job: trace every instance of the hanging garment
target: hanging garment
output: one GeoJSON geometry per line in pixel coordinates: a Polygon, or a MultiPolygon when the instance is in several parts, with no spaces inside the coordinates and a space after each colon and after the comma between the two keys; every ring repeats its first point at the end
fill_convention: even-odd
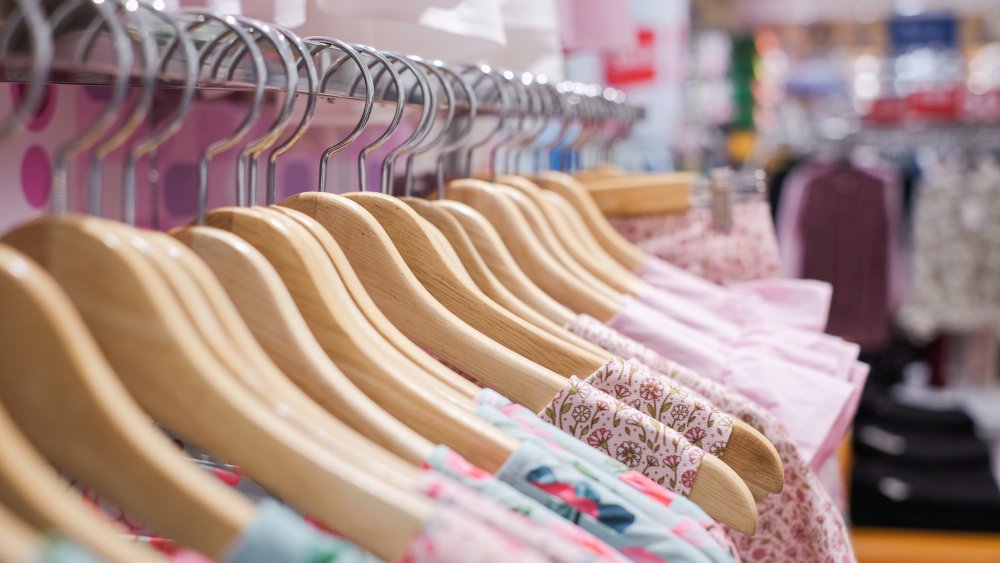
{"type": "Polygon", "coordinates": [[[830,282],[834,288],[827,331],[858,344],[864,349],[878,349],[887,345],[891,338],[891,316],[902,300],[903,271],[899,230],[900,199],[899,188],[891,170],[883,166],[862,168],[851,165],[811,163],[803,166],[789,177],[783,193],[778,226],[783,276],[815,279],[830,282]]]}
{"type": "Polygon", "coordinates": [[[726,535],[725,528],[710,517],[692,501],[659,485],[641,473],[634,470],[543,420],[537,415],[526,408],[511,401],[490,389],[484,389],[476,398],[477,403],[499,410],[507,419],[499,425],[506,430],[512,431],[511,426],[516,424],[524,432],[544,441],[549,447],[566,450],[598,470],[613,476],[626,485],[642,493],[648,498],[676,513],[690,517],[696,521],[728,552],[732,551],[728,546],[730,541],[726,535]]]}
{"type": "Polygon", "coordinates": [[[814,467],[819,467],[830,456],[844,436],[856,409],[860,386],[852,382],[853,363],[843,371],[827,369],[822,371],[775,356],[774,349],[753,347],[737,348],[721,344],[716,340],[689,328],[632,299],[624,298],[622,311],[607,323],[608,327],[705,376],[739,390],[774,412],[794,433],[801,452],[814,467]]]}
{"type": "MultiPolygon", "coordinates": [[[[476,415],[512,435],[545,448],[562,462],[572,466],[626,500],[637,510],[668,526],[673,533],[706,555],[714,562],[731,562],[738,558],[735,548],[724,534],[712,534],[721,531],[721,527],[699,509],[697,517],[668,509],[671,503],[663,504],[655,495],[650,495],[621,478],[612,470],[602,469],[561,446],[563,439],[574,442],[587,449],[580,441],[541,420],[525,409],[526,415],[518,422],[507,415],[496,406],[480,402],[476,415]],[[705,526],[706,520],[714,525],[705,526]],[[562,438],[553,438],[559,434],[562,438]]],[[[614,464],[621,468],[623,473],[629,472],[627,468],[595,450],[589,450],[597,456],[597,461],[601,466],[614,464]]],[[[495,402],[511,406],[510,402],[489,389],[496,397],[495,402]]],[[[664,496],[670,493],[650,481],[651,486],[661,489],[664,496]]],[[[685,499],[688,504],[695,505],[685,499]]]]}
{"type": "Polygon", "coordinates": [[[271,563],[277,561],[293,563],[340,562],[375,562],[379,559],[344,540],[337,539],[321,532],[307,523],[290,509],[272,499],[258,504],[255,519],[221,560],[228,563],[271,563]]]}
{"type": "Polygon", "coordinates": [[[682,494],[689,492],[705,452],[695,447],[678,433],[576,377],[571,377],[566,385],[540,414],[542,419],[565,431],[673,491],[682,494]]]}
{"type": "Polygon", "coordinates": [[[37,553],[31,560],[23,563],[102,563],[101,559],[92,555],[84,549],[70,541],[60,537],[50,537],[45,540],[37,553]]]}
{"type": "Polygon", "coordinates": [[[447,504],[462,512],[469,518],[480,521],[488,527],[499,530],[506,535],[543,554],[554,563],[582,563],[608,561],[608,559],[587,549],[581,543],[556,534],[526,517],[509,509],[500,503],[461,485],[454,480],[432,471],[423,471],[420,477],[420,489],[430,497],[441,503],[447,504]]]}
{"type": "Polygon", "coordinates": [[[688,387],[720,409],[755,428],[772,442],[779,454],[785,471],[784,486],[780,494],[769,495],[758,502],[758,531],[753,537],[733,532],[729,533],[745,561],[854,561],[855,557],[844,520],[812,469],[800,454],[785,425],[766,408],[737,391],[695,373],[673,362],[666,360],[647,347],[618,333],[592,318],[580,317],[568,327],[572,332],[620,357],[633,358],[628,362],[642,364],[672,382],[688,387]]]}
{"type": "Polygon", "coordinates": [[[534,563],[544,563],[549,560],[540,552],[530,548],[517,540],[468,517],[465,512],[446,505],[439,505],[418,535],[412,539],[405,553],[396,561],[403,563],[496,563],[508,561],[528,561],[534,563]]]}
{"type": "Polygon", "coordinates": [[[580,50],[593,50],[606,52],[619,51],[626,51],[635,47],[636,39],[636,23],[628,0],[558,0],[561,41],[562,47],[568,52],[580,50]]]}
{"type": "Polygon", "coordinates": [[[570,522],[533,499],[528,497],[493,475],[473,465],[456,453],[445,446],[437,446],[425,464],[425,469],[439,473],[453,479],[467,488],[477,492],[538,524],[551,534],[584,548],[600,561],[617,562],[627,561],[619,552],[593,535],[570,522]]]}
{"type": "Polygon", "coordinates": [[[1000,184],[1000,169],[995,162],[987,162],[971,170],[944,168],[928,172],[918,191],[912,224],[912,262],[909,292],[899,314],[899,322],[915,338],[926,341],[943,332],[972,332],[988,329],[1000,335],[1000,200],[996,197],[1000,184]]]}
{"type": "Polygon", "coordinates": [[[515,508],[533,518],[538,514],[557,514],[628,558],[646,561],[708,561],[708,558],[674,534],[668,527],[636,509],[623,499],[571,466],[554,458],[542,449],[530,443],[523,443],[497,473],[495,477],[473,466],[444,446],[438,446],[429,462],[430,467],[441,471],[465,484],[515,508]],[[511,490],[519,494],[515,497],[509,494],[511,490]],[[545,507],[544,511],[536,510],[538,506],[545,507]],[[524,498],[533,502],[525,503],[524,498]]]}
{"type": "Polygon", "coordinates": [[[609,218],[612,225],[628,240],[645,252],[707,280],[724,285],[747,281],[777,277],[778,271],[778,249],[768,203],[761,201],[740,202],[732,205],[732,227],[727,230],[716,230],[713,225],[712,210],[705,208],[696,208],[680,214],[673,214],[609,218]]]}
{"type": "MultiPolygon", "coordinates": [[[[635,274],[651,285],[671,295],[695,301],[707,308],[738,323],[757,323],[762,321],[814,331],[823,331],[827,323],[829,308],[832,296],[832,288],[828,283],[811,280],[798,280],[778,278],[739,283],[726,287],[719,286],[658,258],[651,256],[635,270],[635,274]]],[[[641,301],[646,296],[638,296],[641,301]]]]}

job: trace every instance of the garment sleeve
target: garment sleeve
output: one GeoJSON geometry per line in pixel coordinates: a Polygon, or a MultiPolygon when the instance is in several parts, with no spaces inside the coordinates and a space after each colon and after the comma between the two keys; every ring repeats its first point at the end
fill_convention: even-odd
{"type": "Polygon", "coordinates": [[[788,175],[783,186],[777,218],[776,232],[779,245],[779,276],[789,278],[798,278],[801,274],[802,242],[801,234],[798,227],[807,184],[815,175],[814,167],[806,162],[798,166],[788,175]]]}

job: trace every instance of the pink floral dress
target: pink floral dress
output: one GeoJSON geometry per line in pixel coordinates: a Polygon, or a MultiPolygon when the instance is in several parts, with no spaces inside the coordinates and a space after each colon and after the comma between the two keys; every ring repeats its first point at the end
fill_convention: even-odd
{"type": "Polygon", "coordinates": [[[779,258],[777,242],[768,202],[754,201],[734,204],[732,228],[724,231],[714,229],[711,210],[702,208],[692,209],[682,214],[635,216],[610,219],[611,223],[624,237],[644,251],[710,281],[725,285],[744,281],[776,277],[779,269],[779,258]]]}
{"type": "Polygon", "coordinates": [[[759,431],[773,443],[781,458],[785,472],[783,492],[766,497],[758,502],[758,530],[752,537],[729,531],[745,561],[777,561],[781,562],[826,561],[849,563],[856,561],[845,522],[815,473],[803,459],[784,425],[765,408],[737,392],[661,357],[638,342],[626,338],[593,319],[580,318],[568,327],[571,331],[614,354],[646,366],[668,380],[691,389],[723,411],[741,420],[759,431]]]}

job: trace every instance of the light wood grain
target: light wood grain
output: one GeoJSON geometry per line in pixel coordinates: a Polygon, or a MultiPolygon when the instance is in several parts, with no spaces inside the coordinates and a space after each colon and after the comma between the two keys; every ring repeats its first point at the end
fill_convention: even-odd
{"type": "Polygon", "coordinates": [[[321,346],[361,390],[388,412],[433,442],[447,444],[475,463],[497,468],[504,463],[517,444],[490,425],[441,398],[415,378],[415,368],[395,369],[394,365],[406,366],[406,359],[378,334],[356,307],[324,250],[300,224],[290,220],[286,224],[271,217],[265,219],[243,208],[228,208],[209,211],[207,224],[232,232],[256,248],[274,266],[321,346]]]}
{"type": "Polygon", "coordinates": [[[328,357],[309,328],[280,277],[264,256],[250,245],[232,233],[209,227],[195,226],[173,231],[173,235],[197,253],[211,269],[225,289],[256,338],[283,372],[319,404],[366,436],[403,458],[415,463],[426,459],[426,449],[420,446],[422,438],[386,412],[352,383],[328,357]]]}
{"type": "MultiPolygon", "coordinates": [[[[23,225],[4,239],[40,262],[55,277],[76,306],[101,349],[133,397],[157,420],[228,462],[239,464],[256,480],[290,504],[387,560],[403,553],[411,537],[421,529],[434,508],[424,499],[379,480],[371,470],[363,471],[304,438],[285,421],[268,411],[229,375],[196,334],[172,294],[153,269],[119,235],[101,226],[101,219],[66,217],[23,225]]],[[[204,551],[217,558],[225,547],[212,544],[204,551]]]]}
{"type": "Polygon", "coordinates": [[[346,254],[365,287],[386,316],[412,340],[463,371],[474,374],[486,384],[521,404],[539,409],[549,402],[563,384],[561,377],[487,338],[455,315],[433,297],[410,270],[377,220],[360,205],[344,197],[323,193],[312,192],[293,196],[280,204],[305,212],[318,221],[332,234],[346,254]]]}
{"type": "Polygon", "coordinates": [[[613,215],[642,215],[672,213],[682,213],[690,209],[691,186],[697,178],[696,174],[683,172],[655,174],[627,174],[594,178],[581,182],[603,213],[613,215]]]}
{"type": "Polygon", "coordinates": [[[449,200],[431,202],[433,206],[443,210],[456,219],[493,275],[497,277],[502,286],[508,289],[530,307],[560,326],[566,325],[577,316],[574,312],[551,297],[540,288],[525,274],[504,244],[499,234],[489,221],[480,213],[466,204],[449,200]]]}
{"type": "Polygon", "coordinates": [[[578,234],[574,232],[574,227],[569,224],[569,220],[546,197],[546,192],[527,178],[516,176],[500,176],[497,181],[513,187],[529,198],[543,215],[568,253],[589,272],[620,292],[635,295],[642,295],[652,290],[651,286],[616,261],[601,249],[596,250],[588,246],[586,241],[578,234]]]}
{"type": "Polygon", "coordinates": [[[401,198],[423,217],[437,227],[457,255],[459,260],[473,279],[474,283],[496,302],[523,319],[570,344],[601,358],[606,352],[572,333],[543,315],[519,298],[494,275],[457,219],[444,209],[420,198],[401,198]]]}
{"type": "Polygon", "coordinates": [[[603,248],[616,260],[629,270],[633,272],[648,259],[647,255],[629,242],[613,228],[584,187],[573,177],[561,172],[542,172],[534,178],[535,182],[544,189],[553,191],[565,197],[577,211],[603,248]]]}
{"type": "MultiPolygon", "coordinates": [[[[66,472],[106,495],[123,509],[185,545],[219,556],[253,518],[253,505],[189,463],[163,435],[157,432],[111,371],[73,306],[48,275],[2,246],[4,267],[0,297],[4,302],[3,345],[4,360],[0,374],[0,396],[10,413],[41,453],[66,472]]],[[[57,254],[58,238],[66,234],[38,221],[14,230],[3,240],[44,263],[57,254]]],[[[76,279],[97,291],[109,291],[96,271],[89,272],[92,277],[80,276],[76,279]]],[[[73,275],[70,268],[59,264],[58,275],[73,275]]],[[[124,312],[123,322],[134,322],[134,317],[124,312]]]]}
{"type": "Polygon", "coordinates": [[[0,563],[23,563],[36,560],[42,545],[42,537],[40,533],[29,526],[0,504],[0,563]]]}
{"type": "Polygon", "coordinates": [[[622,292],[591,273],[574,258],[565,248],[538,207],[523,193],[509,186],[500,184],[494,184],[499,193],[513,201],[532,229],[533,234],[546,249],[568,272],[612,301],[619,301],[622,297],[622,292]]]}
{"type": "Polygon", "coordinates": [[[733,470],[713,455],[707,453],[701,463],[693,484],[687,496],[715,520],[750,537],[756,533],[758,517],[757,508],[753,497],[747,486],[733,470]]]}
{"type": "Polygon", "coordinates": [[[748,484],[771,493],[781,493],[784,482],[784,469],[779,455],[772,443],[758,431],[738,419],[734,426],[725,450],[719,457],[728,465],[748,484]]]}
{"type": "Polygon", "coordinates": [[[579,349],[525,321],[508,311],[491,299],[469,280],[465,279],[447,259],[432,232],[425,230],[419,216],[403,202],[392,197],[374,193],[357,193],[346,196],[363,205],[383,226],[411,270],[436,299],[469,324],[491,339],[562,376],[593,372],[603,364],[604,358],[579,349]]]}
{"type": "Polygon", "coordinates": [[[443,389],[437,386],[430,387],[437,389],[455,404],[464,408],[475,408],[472,400],[479,391],[479,387],[455,372],[434,358],[408,338],[381,312],[362,284],[343,251],[325,228],[309,216],[293,209],[275,205],[270,210],[276,213],[281,213],[294,220],[305,228],[323,248],[358,308],[371,325],[394,347],[419,368],[417,372],[430,374],[437,381],[444,382],[449,389],[443,389]]]}
{"type": "Polygon", "coordinates": [[[503,196],[493,185],[477,180],[459,180],[449,183],[447,193],[449,198],[467,204],[486,216],[500,234],[503,241],[523,271],[540,287],[553,298],[578,313],[586,313],[602,321],[607,321],[616,315],[622,307],[619,303],[594,289],[577,278],[563,267],[532,234],[531,226],[514,203],[503,196]]]}

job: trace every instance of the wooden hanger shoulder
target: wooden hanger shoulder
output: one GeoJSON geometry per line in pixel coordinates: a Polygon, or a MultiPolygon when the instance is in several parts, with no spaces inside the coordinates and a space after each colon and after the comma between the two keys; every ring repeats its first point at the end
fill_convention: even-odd
{"type": "Polygon", "coordinates": [[[35,561],[42,547],[42,537],[40,533],[22,521],[0,504],[0,563],[22,563],[30,561],[35,561]]]}
{"type": "Polygon", "coordinates": [[[773,444],[759,432],[742,421],[736,421],[725,450],[719,457],[737,473],[747,484],[770,493],[780,493],[784,483],[784,469],[779,455],[773,444]]]}
{"type": "Polygon", "coordinates": [[[563,385],[560,377],[484,337],[437,301],[412,273],[377,220],[360,205],[349,199],[331,194],[311,192],[297,195],[283,201],[281,205],[300,210],[313,217],[331,233],[347,254],[352,266],[379,307],[393,323],[411,339],[463,371],[474,374],[487,384],[524,405],[542,408],[563,385]]]}
{"type": "Polygon", "coordinates": [[[357,193],[346,196],[361,204],[381,223],[408,265],[424,286],[445,306],[483,334],[527,358],[563,376],[581,373],[590,373],[601,365],[605,359],[587,354],[511,313],[493,301],[477,287],[464,279],[447,259],[432,232],[425,230],[419,216],[403,202],[393,197],[371,193],[357,193]]]}
{"type": "Polygon", "coordinates": [[[575,313],[551,297],[535,284],[520,267],[504,244],[496,230],[483,215],[468,205],[451,200],[431,201],[431,207],[443,210],[455,219],[491,272],[499,281],[503,287],[507,288],[530,307],[560,326],[566,325],[576,317],[575,313]]]}
{"type": "MultiPolygon", "coordinates": [[[[388,560],[400,555],[430,515],[432,507],[426,500],[377,480],[370,471],[362,471],[301,436],[284,421],[263,408],[210,353],[187,322],[171,294],[153,270],[118,235],[102,230],[93,218],[65,218],[30,224],[14,230],[3,239],[38,260],[63,286],[114,369],[132,395],[146,411],[172,429],[229,462],[239,464],[262,485],[280,495],[286,502],[345,534],[349,539],[388,560]]],[[[219,557],[228,546],[209,543],[202,552],[219,557]]]]}
{"type": "Polygon", "coordinates": [[[614,229],[582,185],[569,175],[559,172],[544,172],[535,177],[535,182],[544,189],[550,190],[560,194],[567,198],[583,219],[591,232],[608,253],[628,269],[633,272],[648,259],[647,255],[629,242],[614,229]]]}
{"type": "Polygon", "coordinates": [[[643,215],[687,212],[691,206],[691,187],[696,177],[693,173],[675,173],[635,175],[629,174],[590,180],[584,183],[588,193],[603,213],[615,215],[643,215]]]}
{"type": "Polygon", "coordinates": [[[756,531],[758,516],[757,509],[753,496],[747,486],[733,469],[711,454],[705,454],[687,497],[694,502],[715,520],[751,537],[756,531]]]}
{"type": "Polygon", "coordinates": [[[426,449],[412,439],[412,431],[387,413],[352,383],[327,356],[304,320],[276,271],[256,249],[232,233],[204,226],[194,226],[176,230],[172,234],[198,254],[211,269],[225,289],[256,338],[282,371],[319,404],[342,420],[352,422],[355,429],[413,464],[426,459],[426,449]]]}
{"type": "Polygon", "coordinates": [[[402,198],[411,208],[436,227],[449,242],[477,286],[495,301],[531,323],[553,334],[559,334],[553,330],[561,327],[520,299],[505,286],[492,272],[458,221],[445,210],[422,198],[402,198]]]}
{"type": "Polygon", "coordinates": [[[408,359],[435,379],[445,383],[454,393],[443,390],[453,402],[465,408],[480,390],[477,386],[438,361],[404,335],[379,309],[363,286],[343,251],[325,228],[306,214],[287,207],[274,206],[271,210],[289,217],[305,228],[323,248],[358,308],[377,331],[408,359]]]}
{"type": "Polygon", "coordinates": [[[355,384],[384,409],[435,443],[446,443],[474,463],[496,467],[501,466],[513,451],[515,445],[470,414],[439,398],[433,391],[422,386],[404,371],[390,368],[386,362],[394,358],[405,366],[405,359],[381,337],[354,306],[336,271],[318,244],[304,228],[294,222],[284,223],[272,218],[262,222],[257,215],[245,213],[241,207],[224,210],[214,210],[208,214],[208,224],[225,228],[236,234],[259,250],[275,267],[317,339],[334,360],[343,359],[342,368],[355,384]],[[332,299],[334,294],[343,296],[337,301],[332,299]]]}
{"type": "Polygon", "coordinates": [[[556,260],[573,275],[606,297],[616,301],[622,297],[622,291],[607,283],[599,277],[593,274],[570,253],[556,235],[550,223],[535,203],[521,191],[505,184],[494,184],[499,193],[513,201],[539,240],[556,260]]]}
{"type": "MultiPolygon", "coordinates": [[[[366,463],[377,463],[385,468],[387,478],[390,469],[396,471],[403,486],[412,481],[415,469],[426,458],[418,458],[409,465],[372,442],[322,408],[282,373],[255,339],[226,293],[209,269],[192,251],[168,235],[158,233],[146,233],[153,244],[174,261],[171,270],[190,278],[193,285],[190,292],[199,294],[197,301],[181,301],[189,309],[198,307],[210,312],[216,317],[228,342],[214,350],[218,354],[232,354],[231,360],[223,362],[242,378],[252,377],[249,388],[257,394],[258,398],[297,427],[303,434],[323,445],[347,446],[365,458],[366,463]]],[[[419,446],[426,457],[434,446],[413,434],[414,445],[419,446]]]]}
{"type": "MultiPolygon", "coordinates": [[[[62,469],[100,491],[128,511],[185,545],[220,553],[254,517],[251,505],[185,460],[169,441],[156,431],[112,373],[72,304],[47,275],[9,247],[0,246],[0,280],[5,322],[0,322],[4,362],[0,374],[0,399],[37,448],[62,469]]],[[[57,237],[62,233],[46,232],[40,221],[22,229],[38,254],[45,253],[46,236],[57,237]]],[[[102,276],[94,270],[87,281],[100,286],[102,276]]],[[[24,240],[17,229],[5,239],[24,240]]],[[[114,291],[113,287],[101,287],[97,290],[114,291]]]]}
{"type": "Polygon", "coordinates": [[[519,265],[532,280],[548,294],[576,312],[586,313],[603,321],[609,320],[619,312],[621,305],[578,279],[563,267],[532,234],[532,229],[514,203],[500,194],[492,185],[478,180],[467,179],[454,181],[448,184],[448,197],[471,206],[487,217],[496,229],[519,265]]]}
{"type": "Polygon", "coordinates": [[[567,218],[546,197],[544,191],[530,180],[519,176],[501,176],[497,180],[516,189],[533,201],[550,225],[554,233],[572,257],[588,270],[592,274],[620,292],[636,295],[641,295],[651,290],[650,286],[629,270],[625,268],[604,252],[594,252],[586,246],[585,241],[575,234],[567,218]]]}
{"type": "Polygon", "coordinates": [[[474,275],[474,282],[495,301],[523,319],[554,336],[596,357],[604,357],[604,351],[553,322],[524,302],[514,294],[496,278],[457,219],[444,209],[420,198],[404,198],[402,199],[424,218],[432,222],[449,242],[451,247],[460,255],[459,260],[467,265],[467,271],[474,275]]]}

